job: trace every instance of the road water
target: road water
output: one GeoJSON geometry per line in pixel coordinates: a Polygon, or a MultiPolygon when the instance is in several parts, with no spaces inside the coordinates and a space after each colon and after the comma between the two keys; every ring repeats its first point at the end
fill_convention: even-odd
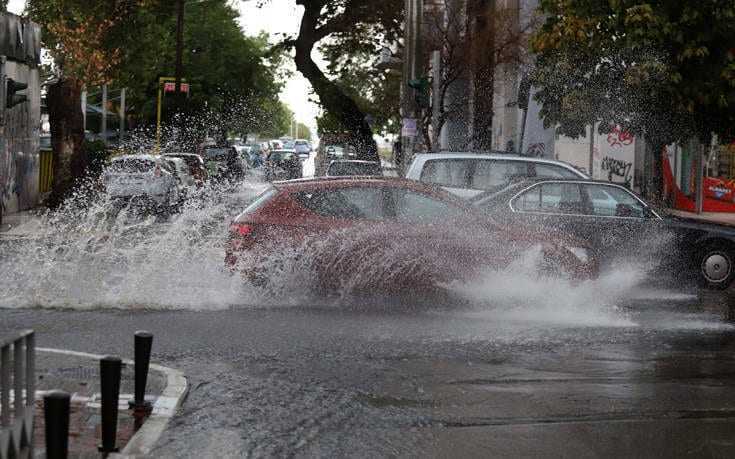
{"type": "MultiPolygon", "coordinates": [[[[272,258],[261,262],[271,281],[266,289],[257,287],[226,269],[223,262],[225,244],[230,220],[269,185],[252,178],[239,184],[205,188],[194,194],[177,213],[168,218],[139,214],[132,207],[113,212],[113,204],[103,193],[92,192],[72,198],[61,210],[43,215],[33,232],[20,239],[0,243],[0,257],[5,275],[0,278],[0,308],[135,309],[155,310],[162,309],[215,310],[233,308],[317,305],[323,307],[350,307],[367,304],[402,306],[415,301],[410,307],[439,308],[457,300],[465,314],[490,314],[496,319],[555,323],[578,326],[628,327],[637,325],[629,311],[621,307],[636,289],[646,270],[644,266],[626,265],[586,282],[539,277],[532,267],[539,253],[530,253],[509,267],[500,271],[489,268],[478,276],[443,286],[453,296],[427,301],[413,290],[397,300],[376,295],[372,300],[345,294],[327,299],[311,296],[309,283],[314,281],[312,270],[314,260],[323,261],[325,253],[337,253],[332,262],[353,253],[354,246],[324,246],[321,254],[311,246],[308,258],[276,251],[272,258]]],[[[381,267],[366,263],[356,271],[351,287],[368,280],[374,282],[402,260],[414,260],[411,270],[420,270],[423,261],[420,255],[397,252],[381,267]]],[[[653,296],[677,298],[687,294],[657,291],[653,296]]],[[[467,244],[478,243],[468,234],[467,244]]]]}

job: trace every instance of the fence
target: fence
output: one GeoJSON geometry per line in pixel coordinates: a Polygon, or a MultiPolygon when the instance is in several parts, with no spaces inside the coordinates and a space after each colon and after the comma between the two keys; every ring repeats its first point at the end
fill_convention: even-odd
{"type": "Polygon", "coordinates": [[[33,456],[33,422],[35,402],[35,337],[32,329],[18,333],[16,336],[0,341],[0,459],[19,458],[29,458],[33,456]],[[13,398],[11,407],[11,380],[13,398]]]}

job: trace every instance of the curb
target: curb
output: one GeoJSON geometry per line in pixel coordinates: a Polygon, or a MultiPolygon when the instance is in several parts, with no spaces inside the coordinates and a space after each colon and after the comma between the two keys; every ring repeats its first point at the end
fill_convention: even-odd
{"type": "MultiPolygon", "coordinates": [[[[155,364],[150,364],[150,369],[163,373],[166,378],[166,385],[161,394],[155,402],[151,413],[141,427],[133,436],[119,454],[111,454],[107,457],[117,459],[139,457],[149,455],[156,442],[160,437],[178,408],[180,407],[188,392],[189,387],[186,378],[181,371],[155,364]]],[[[59,354],[98,360],[105,356],[95,354],[59,349],[38,347],[36,351],[59,354]]],[[[123,363],[127,365],[134,365],[133,361],[129,359],[123,359],[123,363]]]]}

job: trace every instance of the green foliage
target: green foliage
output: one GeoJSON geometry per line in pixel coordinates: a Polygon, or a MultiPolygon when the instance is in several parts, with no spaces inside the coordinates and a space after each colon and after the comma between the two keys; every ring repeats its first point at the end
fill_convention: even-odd
{"type": "MultiPolygon", "coordinates": [[[[93,72],[78,63],[76,75],[89,84],[97,84],[106,81],[127,89],[127,107],[139,124],[155,124],[158,87],[158,77],[174,77],[176,46],[176,10],[174,1],[162,0],[29,0],[28,11],[30,17],[44,26],[44,46],[52,50],[52,56],[66,67],[72,67],[69,60],[87,62],[90,55],[103,64],[96,65],[93,72]],[[86,42],[89,31],[94,31],[94,46],[84,53],[74,52],[69,45],[86,42]],[[120,5],[127,5],[122,16],[120,5]]],[[[280,89],[282,52],[270,48],[267,36],[249,37],[244,35],[238,24],[238,13],[228,0],[209,0],[202,2],[186,1],[184,29],[183,77],[190,85],[190,93],[179,112],[188,125],[203,134],[213,127],[249,132],[262,128],[274,115],[273,108],[277,106],[280,89]]],[[[164,96],[164,122],[172,115],[173,95],[164,96]]]]}
{"type": "MultiPolygon", "coordinates": [[[[367,2],[345,0],[341,2],[332,2],[322,15],[328,18],[339,18],[339,22],[349,26],[331,36],[329,40],[320,45],[319,49],[328,63],[327,72],[342,90],[356,102],[358,106],[372,121],[373,130],[382,134],[396,133],[400,127],[399,111],[401,78],[399,73],[377,68],[380,52],[383,47],[397,48],[402,36],[402,29],[404,0],[383,0],[367,2]]],[[[320,133],[337,133],[343,130],[339,118],[329,113],[329,109],[325,107],[325,113],[318,121],[320,133]]]]}
{"type": "Polygon", "coordinates": [[[638,0],[541,0],[540,9],[547,19],[533,40],[533,49],[538,54],[537,67],[531,81],[540,89],[536,99],[543,104],[542,115],[547,126],[557,125],[562,133],[578,137],[592,121],[599,121],[603,131],[616,124],[637,135],[644,135],[656,145],[685,141],[695,136],[706,142],[714,133],[724,140],[732,139],[735,122],[735,16],[735,3],[731,0],[651,0],[643,3],[638,0]]]}

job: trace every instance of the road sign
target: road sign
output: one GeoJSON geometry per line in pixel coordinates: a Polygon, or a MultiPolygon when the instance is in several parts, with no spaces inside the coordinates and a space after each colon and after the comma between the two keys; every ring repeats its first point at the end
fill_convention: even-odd
{"type": "Polygon", "coordinates": [[[415,137],[417,134],[417,120],[413,118],[404,118],[402,122],[402,137],[415,137]]]}
{"type": "MultiPolygon", "coordinates": [[[[164,85],[164,92],[175,92],[175,82],[165,82],[164,85]]],[[[184,82],[180,83],[180,91],[186,93],[190,92],[189,91],[189,84],[187,83],[182,83],[184,82]]]]}

